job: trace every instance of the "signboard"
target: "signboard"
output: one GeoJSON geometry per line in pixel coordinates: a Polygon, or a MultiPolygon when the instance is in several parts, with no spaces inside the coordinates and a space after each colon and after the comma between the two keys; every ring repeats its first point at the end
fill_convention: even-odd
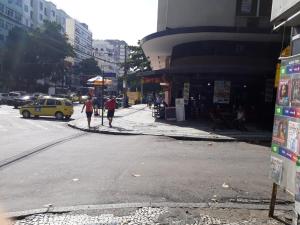
{"type": "Polygon", "coordinates": [[[185,105],[187,105],[189,100],[190,88],[190,83],[184,83],[183,95],[185,103],[185,105]]]}
{"type": "Polygon", "coordinates": [[[271,166],[270,176],[274,182],[289,192],[296,195],[300,201],[300,196],[299,192],[300,188],[300,162],[299,158],[300,152],[300,57],[291,57],[283,60],[281,64],[277,95],[276,101],[275,114],[272,143],[271,166]]]}
{"type": "Polygon", "coordinates": [[[103,74],[105,78],[116,78],[116,73],[110,72],[104,72],[104,74],[103,74]]]}
{"type": "Polygon", "coordinates": [[[176,117],[177,121],[185,121],[185,110],[184,99],[182,98],[178,98],[175,100],[176,110],[176,117]]]}
{"type": "Polygon", "coordinates": [[[165,119],[169,121],[172,121],[177,119],[176,116],[176,107],[166,107],[165,110],[165,119]]]}
{"type": "Polygon", "coordinates": [[[213,101],[214,103],[225,104],[229,104],[230,102],[230,94],[231,82],[229,81],[215,81],[214,84],[214,94],[213,101]]]}

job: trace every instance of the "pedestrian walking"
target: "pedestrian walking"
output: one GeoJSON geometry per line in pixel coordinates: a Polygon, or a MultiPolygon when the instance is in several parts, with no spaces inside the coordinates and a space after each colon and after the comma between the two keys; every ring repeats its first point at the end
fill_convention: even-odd
{"type": "Polygon", "coordinates": [[[93,105],[92,98],[89,94],[88,100],[84,103],[81,113],[83,113],[84,109],[86,109],[86,113],[88,125],[89,130],[91,128],[90,126],[91,122],[91,118],[93,113],[94,108],[93,105]]]}
{"type": "Polygon", "coordinates": [[[112,123],[113,119],[116,106],[116,102],[115,98],[112,97],[114,96],[110,96],[109,100],[105,103],[105,107],[106,107],[108,111],[107,113],[107,117],[109,121],[109,125],[110,129],[112,127],[112,123]]]}

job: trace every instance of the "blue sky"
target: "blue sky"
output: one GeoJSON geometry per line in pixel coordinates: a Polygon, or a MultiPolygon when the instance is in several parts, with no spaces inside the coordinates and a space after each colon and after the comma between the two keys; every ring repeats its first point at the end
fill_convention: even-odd
{"type": "Polygon", "coordinates": [[[157,8],[158,0],[49,0],[57,5],[57,7],[64,10],[72,17],[89,25],[90,29],[93,33],[93,39],[117,39],[124,40],[131,45],[137,44],[137,41],[150,34],[156,32],[157,24],[157,8]]]}

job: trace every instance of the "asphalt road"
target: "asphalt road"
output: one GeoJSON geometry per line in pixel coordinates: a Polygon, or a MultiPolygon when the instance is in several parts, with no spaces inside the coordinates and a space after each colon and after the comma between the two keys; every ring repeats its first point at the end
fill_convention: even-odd
{"type": "MultiPolygon", "coordinates": [[[[53,119],[34,119],[26,120],[19,117],[18,111],[6,106],[1,106],[0,111],[0,162],[12,157],[46,144],[50,144],[67,137],[71,137],[70,140],[54,145],[28,157],[0,169],[0,202],[7,211],[14,211],[40,208],[48,204],[56,206],[66,206],[113,203],[156,202],[206,202],[215,199],[222,202],[226,202],[233,198],[241,197],[249,199],[269,199],[271,191],[271,182],[268,178],[270,148],[261,146],[242,143],[217,143],[182,141],[166,138],[147,136],[115,136],[96,134],[88,134],[74,138],[74,135],[81,134],[81,132],[68,127],[66,122],[60,122],[53,119]]],[[[81,117],[79,106],[75,110],[74,118],[81,117]]]]}

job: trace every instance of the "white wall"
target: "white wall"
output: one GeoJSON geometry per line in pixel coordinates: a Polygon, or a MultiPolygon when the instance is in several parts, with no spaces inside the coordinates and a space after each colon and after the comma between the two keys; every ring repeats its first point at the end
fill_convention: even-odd
{"type": "Polygon", "coordinates": [[[235,26],[236,4],[236,0],[159,0],[158,19],[158,31],[165,30],[166,27],[171,28],[185,27],[206,26],[235,26]]]}
{"type": "Polygon", "coordinates": [[[296,5],[296,4],[300,2],[300,0],[273,0],[272,10],[272,14],[271,19],[272,21],[292,7],[296,5]]]}

